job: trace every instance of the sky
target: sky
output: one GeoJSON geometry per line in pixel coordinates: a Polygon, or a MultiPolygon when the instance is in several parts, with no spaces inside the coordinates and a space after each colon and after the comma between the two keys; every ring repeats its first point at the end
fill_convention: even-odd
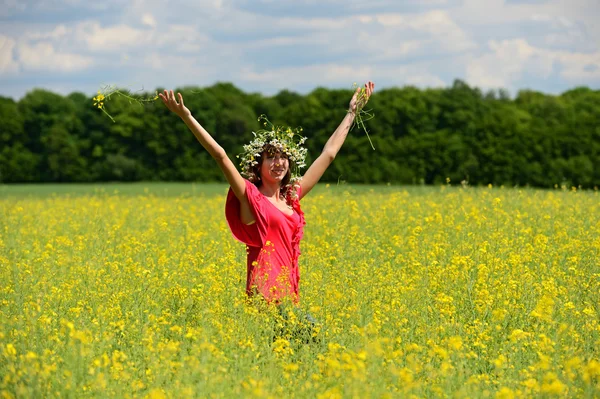
{"type": "Polygon", "coordinates": [[[355,82],[374,81],[377,88],[416,86],[421,88],[450,86],[456,78],[485,90],[504,88],[513,96],[521,89],[531,89],[555,95],[580,85],[600,89],[600,0],[369,0],[162,0],[0,0],[0,95],[18,100],[34,88],[42,88],[63,94],[77,91],[92,95],[105,84],[152,92],[158,87],[209,86],[217,82],[230,82],[245,91],[272,95],[285,89],[304,94],[318,87],[350,89],[355,82]]]}

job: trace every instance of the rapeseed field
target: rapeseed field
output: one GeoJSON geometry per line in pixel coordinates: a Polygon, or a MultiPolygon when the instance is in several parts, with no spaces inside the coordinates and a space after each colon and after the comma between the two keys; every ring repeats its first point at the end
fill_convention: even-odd
{"type": "Polygon", "coordinates": [[[79,195],[23,196],[4,191],[0,200],[0,397],[133,397],[147,398],[241,397],[274,398],[411,397],[508,398],[519,397],[600,397],[600,196],[597,191],[446,187],[357,189],[350,186],[321,187],[302,201],[307,220],[301,255],[300,309],[286,306],[283,314],[259,301],[248,301],[245,295],[245,248],[230,235],[224,216],[225,186],[217,194],[164,196],[146,192],[124,195],[114,191],[79,195]],[[313,327],[305,322],[307,313],[318,321],[313,327]]]}

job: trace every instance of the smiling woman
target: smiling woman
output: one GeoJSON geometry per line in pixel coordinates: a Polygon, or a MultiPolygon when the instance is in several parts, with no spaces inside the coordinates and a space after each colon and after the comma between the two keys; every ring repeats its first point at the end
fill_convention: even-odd
{"type": "Polygon", "coordinates": [[[201,144],[216,161],[230,184],[226,205],[226,217],[233,236],[247,246],[247,270],[246,291],[249,296],[258,294],[270,303],[280,304],[287,299],[297,304],[299,300],[299,273],[298,260],[305,222],[299,201],[309,193],[335,158],[356,118],[357,113],[361,111],[374,90],[374,83],[368,81],[363,88],[357,88],[350,102],[347,114],[327,142],[321,154],[301,178],[298,171],[305,166],[306,149],[302,147],[305,140],[300,134],[301,130],[275,126],[264,116],[259,117],[265,128],[254,133],[255,139],[244,147],[244,153],[240,156],[242,171],[241,175],[223,149],[192,115],[185,105],[181,94],[166,90],[159,95],[165,106],[183,120],[201,144]]]}
{"type": "Polygon", "coordinates": [[[287,166],[287,173],[284,173],[284,178],[280,184],[282,197],[286,197],[289,191],[293,195],[293,188],[300,180],[300,169],[304,168],[307,151],[303,146],[306,138],[301,135],[302,128],[293,129],[289,127],[279,126],[275,126],[269,121],[265,115],[261,115],[257,120],[262,123],[265,128],[252,133],[256,137],[248,144],[244,145],[244,153],[237,156],[241,159],[240,165],[242,169],[241,174],[259,187],[261,183],[260,177],[263,160],[270,161],[279,155],[280,159],[283,158],[287,166]]]}

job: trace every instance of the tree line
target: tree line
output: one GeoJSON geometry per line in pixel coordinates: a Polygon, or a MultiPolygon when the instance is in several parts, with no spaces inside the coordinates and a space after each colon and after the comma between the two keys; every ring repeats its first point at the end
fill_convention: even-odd
{"type": "MultiPolygon", "coordinates": [[[[522,89],[513,100],[504,90],[484,92],[457,79],[451,87],[431,89],[410,87],[382,89],[376,92],[367,106],[376,116],[366,123],[376,151],[372,149],[365,133],[357,129],[350,133],[336,160],[324,175],[323,181],[361,183],[438,184],[449,178],[454,182],[466,181],[472,185],[496,184],[544,187],[559,185],[591,187],[600,185],[600,91],[582,87],[553,95],[522,89]]],[[[10,98],[0,97],[0,183],[44,182],[167,181],[225,181],[216,164],[183,123],[158,101],[142,107],[119,97],[110,99],[105,105],[115,119],[115,123],[94,106],[92,98],[78,92],[65,96],[41,89],[34,89],[17,102],[10,98]]],[[[230,83],[218,83],[209,87],[184,87],[179,89],[193,115],[217,140],[237,164],[236,154],[242,153],[242,145],[251,140],[251,132],[260,128],[257,117],[265,113],[274,124],[303,127],[309,154],[308,165],[316,157],[345,114],[352,91],[317,88],[306,95],[284,90],[273,96],[244,92],[230,83]]]]}

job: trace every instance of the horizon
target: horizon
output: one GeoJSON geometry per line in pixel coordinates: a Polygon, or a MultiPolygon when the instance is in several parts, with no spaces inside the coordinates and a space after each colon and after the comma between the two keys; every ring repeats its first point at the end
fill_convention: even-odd
{"type": "MultiPolygon", "coordinates": [[[[304,96],[308,95],[316,90],[323,88],[327,90],[347,90],[350,92],[353,90],[351,86],[345,87],[332,87],[316,86],[307,91],[303,92],[283,88],[272,93],[266,94],[259,91],[255,91],[245,90],[233,82],[227,81],[215,81],[214,83],[202,86],[198,85],[187,84],[180,87],[176,87],[170,88],[176,92],[192,89],[203,90],[221,84],[230,84],[247,95],[258,94],[266,98],[274,97],[283,92],[288,92],[304,96]]],[[[574,90],[585,89],[593,91],[600,91],[600,88],[594,88],[584,85],[574,86],[557,93],[550,93],[525,87],[517,89],[515,93],[510,93],[506,89],[500,88],[490,88],[486,90],[478,86],[468,85],[472,89],[478,90],[484,95],[492,92],[497,95],[503,92],[508,95],[510,100],[514,100],[519,93],[526,92],[533,92],[542,94],[548,96],[555,96],[557,97],[574,90]]],[[[62,93],[42,87],[32,87],[19,98],[10,97],[0,93],[0,98],[7,98],[19,102],[28,94],[36,90],[42,90],[66,97],[73,94],[79,93],[91,98],[98,94],[98,90],[94,92],[88,93],[78,90],[67,93],[62,93]]],[[[454,81],[447,86],[433,87],[421,87],[409,84],[401,86],[380,87],[376,86],[374,94],[388,90],[414,88],[421,91],[432,90],[443,90],[450,89],[453,85],[454,81]]],[[[128,90],[129,93],[143,95],[152,94],[156,92],[161,93],[158,89],[164,87],[158,87],[153,90],[149,90],[146,88],[137,89],[124,87],[118,87],[119,90],[128,90]]]]}

